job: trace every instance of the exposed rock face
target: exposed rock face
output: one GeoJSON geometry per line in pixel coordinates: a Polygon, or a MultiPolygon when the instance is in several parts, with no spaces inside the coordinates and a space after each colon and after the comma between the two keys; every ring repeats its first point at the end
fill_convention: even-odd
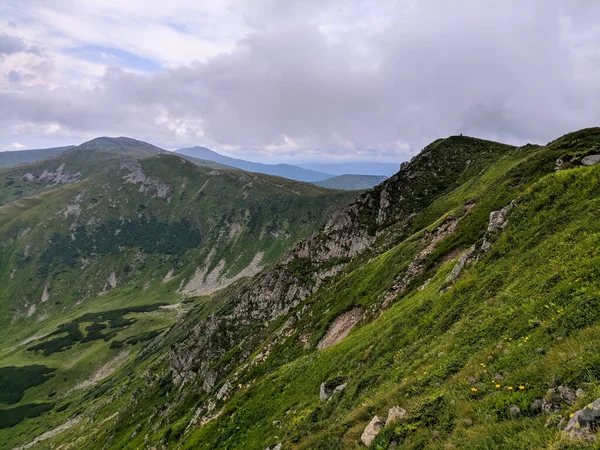
{"type": "Polygon", "coordinates": [[[52,185],[74,183],[80,180],[81,176],[80,172],[70,174],[65,171],[65,164],[63,163],[54,171],[50,171],[44,170],[42,174],[38,176],[31,173],[27,173],[21,178],[25,181],[32,182],[46,182],[52,185]]]}
{"type": "Polygon", "coordinates": [[[393,406],[395,407],[390,408],[386,421],[385,425],[386,427],[405,418],[407,414],[406,410],[403,409],[398,406],[393,406]]]}
{"type": "Polygon", "coordinates": [[[581,161],[583,165],[588,166],[592,166],[597,164],[600,163],[600,154],[595,154],[597,155],[591,155],[584,157],[581,161]]]}
{"type": "Polygon", "coordinates": [[[600,398],[591,403],[584,408],[577,411],[571,418],[566,426],[565,430],[571,438],[588,440],[589,441],[594,441],[597,439],[591,434],[597,431],[600,426],[600,398]]]}
{"type": "Polygon", "coordinates": [[[477,246],[473,245],[466,252],[461,255],[452,271],[448,276],[445,281],[448,284],[454,283],[458,278],[464,267],[475,260],[477,255],[477,246]]]}
{"type": "Polygon", "coordinates": [[[121,169],[128,171],[129,173],[123,177],[126,182],[134,184],[140,184],[139,191],[151,196],[165,199],[170,203],[171,195],[171,187],[156,178],[150,177],[145,175],[139,162],[132,160],[130,161],[124,161],[121,165],[121,169]]]}
{"type": "Polygon", "coordinates": [[[383,430],[384,426],[384,422],[376,415],[367,426],[361,436],[361,441],[368,447],[370,447],[373,441],[379,433],[383,430]]]}
{"type": "Polygon", "coordinates": [[[345,383],[337,385],[329,383],[323,382],[320,387],[320,400],[323,401],[329,400],[332,396],[336,394],[340,394],[344,391],[348,384],[345,383]]]}
{"type": "Polygon", "coordinates": [[[354,309],[343,314],[336,318],[327,331],[326,334],[317,345],[317,349],[324,349],[334,345],[345,338],[364,315],[362,308],[354,308],[354,309]]]}

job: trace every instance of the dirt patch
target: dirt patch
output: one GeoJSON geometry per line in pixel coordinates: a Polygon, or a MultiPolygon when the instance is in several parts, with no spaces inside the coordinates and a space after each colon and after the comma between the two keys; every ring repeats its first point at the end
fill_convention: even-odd
{"type": "Polygon", "coordinates": [[[24,450],[30,448],[43,441],[47,440],[64,431],[74,426],[80,422],[82,418],[81,416],[78,416],[49,431],[44,433],[36,438],[32,441],[22,446],[14,448],[13,450],[24,450]]]}
{"type": "Polygon", "coordinates": [[[124,351],[107,363],[98,369],[91,377],[76,386],[71,390],[86,389],[94,385],[113,374],[121,365],[125,362],[129,355],[129,351],[124,351]]]}
{"type": "Polygon", "coordinates": [[[364,312],[362,308],[356,308],[343,314],[336,318],[327,331],[326,334],[317,345],[317,349],[324,349],[333,346],[345,338],[363,316],[364,312]]]}

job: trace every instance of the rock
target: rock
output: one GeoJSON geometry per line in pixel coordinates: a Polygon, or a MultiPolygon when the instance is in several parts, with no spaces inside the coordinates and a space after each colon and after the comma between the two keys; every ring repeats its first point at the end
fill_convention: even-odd
{"type": "Polygon", "coordinates": [[[555,170],[560,170],[562,167],[564,163],[564,161],[560,158],[558,158],[555,163],[555,170]]]}
{"type": "Polygon", "coordinates": [[[448,276],[445,281],[446,284],[453,283],[457,280],[464,267],[475,259],[477,247],[473,244],[468,251],[461,255],[457,262],[452,271],[448,276]]]}
{"type": "Polygon", "coordinates": [[[376,414],[371,421],[367,426],[361,436],[361,441],[368,447],[370,447],[373,441],[380,431],[382,431],[384,427],[384,424],[376,414]]]}
{"type": "Polygon", "coordinates": [[[521,412],[521,409],[516,405],[512,405],[509,407],[509,411],[512,416],[515,417],[519,416],[521,412]]]}
{"type": "Polygon", "coordinates": [[[599,398],[582,409],[577,411],[571,418],[566,427],[565,430],[571,438],[590,440],[596,440],[592,434],[594,432],[599,428],[600,424],[600,398],[599,398]]]}
{"type": "Polygon", "coordinates": [[[588,166],[592,166],[597,164],[600,163],[600,154],[595,154],[597,155],[591,155],[584,157],[581,161],[583,165],[588,166]]]}
{"type": "Polygon", "coordinates": [[[406,410],[403,409],[398,406],[393,406],[395,407],[390,408],[387,419],[385,423],[386,427],[391,424],[405,418],[407,414],[406,410]]]}
{"type": "Polygon", "coordinates": [[[487,231],[492,232],[499,231],[505,228],[508,223],[508,215],[514,206],[514,201],[510,203],[510,204],[498,211],[492,211],[490,214],[488,227],[487,231]]]}
{"type": "Polygon", "coordinates": [[[568,387],[562,386],[558,386],[558,388],[552,388],[548,390],[542,402],[542,411],[546,413],[555,412],[559,411],[564,405],[570,405],[574,404],[577,398],[575,391],[568,387]]]}
{"type": "Polygon", "coordinates": [[[362,308],[355,308],[350,311],[343,313],[335,319],[328,329],[325,335],[318,344],[317,348],[321,350],[332,346],[345,338],[363,316],[364,312],[362,308]]]}
{"type": "Polygon", "coordinates": [[[332,395],[334,395],[337,393],[341,394],[347,386],[347,383],[346,383],[336,386],[334,390],[332,395]]]}
{"type": "Polygon", "coordinates": [[[327,400],[330,397],[332,393],[331,389],[329,389],[325,382],[323,382],[320,387],[320,400],[323,401],[327,400]]]}
{"type": "Polygon", "coordinates": [[[276,427],[280,427],[281,425],[281,421],[279,420],[274,420],[272,423],[273,426],[276,427]]]}

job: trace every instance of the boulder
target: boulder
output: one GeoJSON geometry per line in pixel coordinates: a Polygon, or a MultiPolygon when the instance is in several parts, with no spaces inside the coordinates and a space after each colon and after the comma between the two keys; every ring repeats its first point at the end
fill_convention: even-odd
{"type": "Polygon", "coordinates": [[[390,408],[387,419],[385,423],[386,427],[391,424],[405,418],[407,414],[406,410],[403,409],[398,406],[393,406],[395,407],[390,408]]]}
{"type": "Polygon", "coordinates": [[[332,395],[334,395],[337,393],[341,394],[346,387],[347,387],[347,383],[346,383],[336,386],[334,390],[332,395]]]}
{"type": "Polygon", "coordinates": [[[597,164],[600,163],[600,154],[595,154],[597,155],[591,155],[584,157],[581,161],[583,165],[588,166],[592,166],[597,164]]]}
{"type": "Polygon", "coordinates": [[[320,387],[320,400],[323,401],[327,400],[331,395],[332,393],[331,387],[330,389],[325,382],[323,382],[320,387]]]}
{"type": "Polygon", "coordinates": [[[500,210],[491,212],[489,218],[489,222],[487,231],[492,232],[499,231],[505,228],[508,223],[508,215],[514,206],[514,201],[508,205],[500,210]]]}
{"type": "Polygon", "coordinates": [[[376,414],[371,421],[367,426],[361,436],[361,441],[368,447],[370,447],[372,443],[375,438],[384,427],[384,423],[376,414]]]}
{"type": "Polygon", "coordinates": [[[571,418],[566,427],[565,430],[571,438],[590,440],[595,440],[594,436],[591,434],[597,431],[600,426],[600,398],[599,398],[582,409],[577,411],[571,418]]]}

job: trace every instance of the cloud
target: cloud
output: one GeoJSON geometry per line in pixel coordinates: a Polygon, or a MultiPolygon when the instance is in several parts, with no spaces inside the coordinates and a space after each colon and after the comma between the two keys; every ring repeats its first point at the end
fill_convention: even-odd
{"type": "MultiPolygon", "coordinates": [[[[357,3],[308,1],[291,4],[265,0],[251,4],[234,4],[204,12],[202,18],[186,21],[178,13],[199,11],[182,0],[141,10],[139,2],[76,2],[47,1],[33,9],[35,19],[47,24],[56,17],[72,45],[91,44],[112,47],[161,62],[163,68],[150,72],[131,71],[113,58],[101,58],[103,65],[39,47],[49,67],[27,72],[49,82],[0,88],[0,129],[16,132],[15,124],[26,124],[31,133],[47,134],[48,129],[61,130],[54,135],[72,138],[97,134],[130,135],[167,147],[201,144],[260,159],[404,159],[440,136],[462,133],[519,144],[530,142],[544,143],[563,133],[600,123],[600,32],[592,18],[600,14],[600,3],[584,2],[487,1],[484,9],[479,0],[400,2],[363,1],[357,3]],[[161,20],[171,34],[162,34],[161,27],[156,28],[159,38],[145,41],[137,23],[128,27],[125,20],[134,18],[145,26],[161,20]],[[100,33],[100,23],[113,21],[118,33],[100,33]],[[217,43],[215,49],[205,52],[199,41],[217,43]],[[71,6],[78,24],[64,22],[71,6]],[[93,7],[98,7],[99,22],[86,16],[93,7]],[[227,19],[222,31],[216,30],[215,18],[227,19]],[[67,75],[67,66],[82,75],[67,75]],[[52,7],[60,3],[69,7],[52,7]]],[[[3,73],[18,69],[6,66],[3,73]]]]}
{"type": "Polygon", "coordinates": [[[13,150],[22,150],[27,149],[27,146],[18,142],[12,142],[11,146],[9,147],[13,150]]]}
{"type": "Polygon", "coordinates": [[[11,36],[5,33],[0,33],[0,55],[6,55],[20,52],[25,50],[26,47],[22,40],[14,36],[11,36]]]}

